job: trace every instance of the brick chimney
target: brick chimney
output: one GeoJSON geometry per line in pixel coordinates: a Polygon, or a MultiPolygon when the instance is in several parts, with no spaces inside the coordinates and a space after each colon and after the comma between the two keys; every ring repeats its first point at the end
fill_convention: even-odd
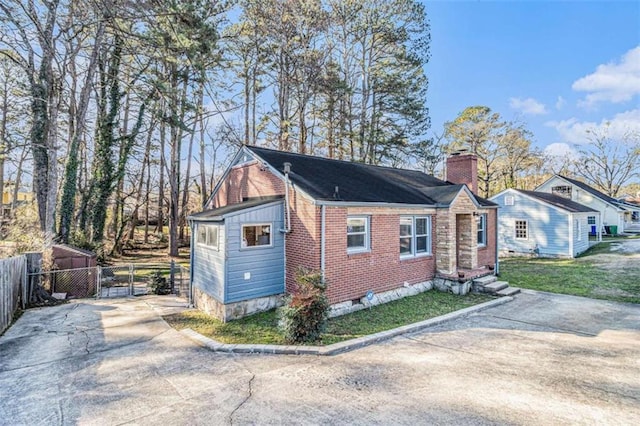
{"type": "Polygon", "coordinates": [[[457,184],[466,184],[474,194],[478,193],[477,157],[475,154],[464,152],[456,152],[447,158],[446,167],[446,179],[450,182],[457,184]]]}

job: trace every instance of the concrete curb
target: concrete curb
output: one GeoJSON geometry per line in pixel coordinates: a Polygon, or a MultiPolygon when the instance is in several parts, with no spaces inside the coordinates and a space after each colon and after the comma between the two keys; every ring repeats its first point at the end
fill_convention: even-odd
{"type": "Polygon", "coordinates": [[[245,353],[268,354],[329,356],[357,349],[405,334],[411,333],[477,312],[513,301],[514,297],[506,296],[444,315],[382,332],[325,346],[270,345],[262,344],[225,344],[204,336],[190,329],[182,329],[180,333],[202,346],[215,352],[226,353],[245,353]]]}

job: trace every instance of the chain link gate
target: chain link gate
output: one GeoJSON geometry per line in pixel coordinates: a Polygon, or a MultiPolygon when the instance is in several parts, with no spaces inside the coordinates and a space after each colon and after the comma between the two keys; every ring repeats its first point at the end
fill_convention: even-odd
{"type": "Polygon", "coordinates": [[[171,286],[171,293],[184,298],[191,304],[191,294],[189,269],[171,262],[159,264],[134,264],[107,266],[100,266],[74,269],[45,271],[29,274],[30,279],[40,283],[51,294],[56,293],[65,294],[65,298],[105,298],[135,296],[151,294],[151,290],[148,286],[148,278],[153,272],[158,272],[167,279],[171,286]]]}

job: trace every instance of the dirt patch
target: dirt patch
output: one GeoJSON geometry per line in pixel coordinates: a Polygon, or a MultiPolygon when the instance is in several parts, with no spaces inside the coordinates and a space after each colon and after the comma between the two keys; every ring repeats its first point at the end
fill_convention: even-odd
{"type": "Polygon", "coordinates": [[[579,261],[589,263],[601,269],[612,271],[640,270],[640,239],[630,239],[614,242],[609,245],[610,252],[596,254],[579,258],[579,261]]]}
{"type": "Polygon", "coordinates": [[[610,246],[610,251],[618,253],[637,254],[636,258],[640,257],[640,239],[631,239],[613,243],[610,246]]]}

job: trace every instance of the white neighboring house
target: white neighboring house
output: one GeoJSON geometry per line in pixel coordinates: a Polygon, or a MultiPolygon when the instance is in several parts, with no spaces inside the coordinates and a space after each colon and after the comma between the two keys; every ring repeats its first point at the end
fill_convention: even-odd
{"type": "MultiPolygon", "coordinates": [[[[518,255],[531,255],[543,257],[559,257],[572,258],[589,249],[590,217],[595,217],[598,222],[600,213],[591,208],[562,197],[547,193],[512,189],[507,189],[489,199],[500,206],[498,221],[498,249],[501,256],[518,255]]],[[[598,240],[602,239],[599,234],[598,240]]]]}
{"type": "Polygon", "coordinates": [[[640,210],[640,206],[636,206],[628,203],[619,201],[597,190],[583,182],[560,175],[555,175],[537,187],[535,191],[548,193],[564,197],[578,203],[582,204],[600,212],[600,221],[594,222],[597,219],[590,217],[590,232],[594,233],[592,226],[596,226],[595,232],[612,233],[623,233],[633,220],[638,218],[640,210]]]}

